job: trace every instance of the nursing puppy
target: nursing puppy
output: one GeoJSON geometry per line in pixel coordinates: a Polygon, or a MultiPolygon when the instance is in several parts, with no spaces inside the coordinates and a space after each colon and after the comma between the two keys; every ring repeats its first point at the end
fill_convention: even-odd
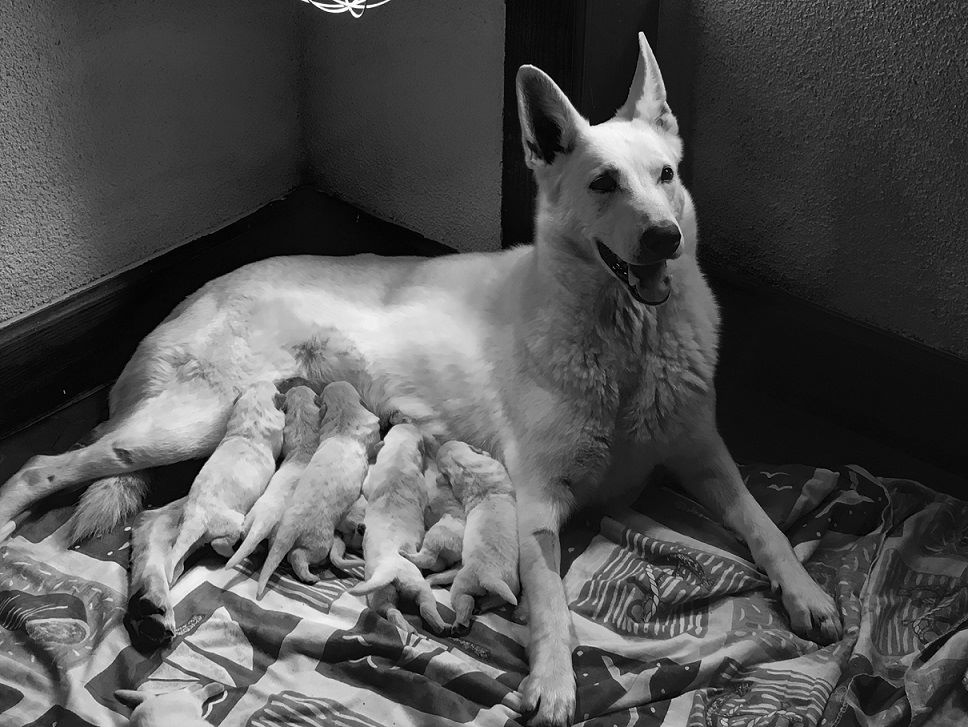
{"type": "Polygon", "coordinates": [[[367,472],[369,457],[380,441],[380,419],[364,407],[356,389],[347,382],[334,382],[326,386],[319,399],[321,416],[318,447],[299,479],[290,502],[270,539],[271,543],[259,580],[259,594],[263,592],[269,577],[286,554],[297,577],[308,584],[320,580],[310,570],[310,566],[323,564],[336,544],[335,532],[338,525],[361,495],[362,482],[367,472]]]}
{"type": "Polygon", "coordinates": [[[346,553],[348,549],[358,552],[362,552],[365,529],[366,498],[362,494],[352,505],[337,528],[337,536],[330,551],[330,561],[336,567],[342,570],[363,566],[364,559],[356,557],[348,557],[346,553]]]}
{"type": "Polygon", "coordinates": [[[366,581],[349,590],[356,595],[368,594],[368,604],[400,629],[414,631],[396,607],[398,593],[415,600],[423,619],[437,633],[443,632],[447,626],[439,614],[431,588],[415,565],[399,554],[401,550],[416,551],[424,534],[424,510],[428,503],[424,474],[424,443],[420,431],[413,424],[399,424],[391,427],[384,440],[384,444],[366,480],[364,494],[367,499],[363,545],[366,581]]]}
{"type": "Polygon", "coordinates": [[[224,693],[226,689],[223,685],[213,682],[206,685],[196,684],[190,687],[163,694],[152,694],[148,692],[124,689],[116,690],[114,695],[118,702],[133,709],[128,723],[133,727],[169,727],[174,724],[180,727],[210,727],[210,723],[202,718],[204,705],[209,700],[224,693]]]}
{"type": "Polygon", "coordinates": [[[428,529],[418,552],[400,551],[402,555],[423,570],[443,571],[461,560],[465,527],[465,516],[464,507],[457,498],[446,476],[440,473],[436,465],[431,465],[427,471],[428,484],[433,483],[433,496],[425,513],[424,523],[428,529]]]}
{"type": "Polygon", "coordinates": [[[465,629],[469,627],[476,596],[495,596],[516,606],[519,589],[517,519],[513,487],[504,467],[486,453],[462,442],[450,441],[441,446],[436,460],[441,473],[448,479],[458,500],[462,503],[466,519],[460,568],[430,577],[429,582],[436,586],[454,580],[451,589],[451,603],[455,613],[454,629],[465,629]]]}
{"type": "MultiPolygon", "coordinates": [[[[300,477],[308,465],[319,444],[319,408],[314,391],[306,386],[295,386],[286,392],[282,403],[285,419],[282,448],[283,460],[262,494],[245,517],[241,527],[245,538],[225,567],[232,568],[253,552],[256,548],[278,525],[286,508],[290,503],[293,492],[300,477]]],[[[259,597],[261,597],[265,581],[260,577],[259,597]]]]}
{"type": "Polygon", "coordinates": [[[208,543],[221,555],[228,557],[232,554],[232,547],[241,535],[245,515],[263,492],[275,470],[276,459],[282,446],[284,417],[276,404],[277,389],[272,382],[260,382],[244,390],[237,399],[228,420],[225,436],[201,469],[194,481],[184,507],[180,530],[168,560],[168,573],[170,583],[180,573],[185,557],[199,547],[208,543]]]}

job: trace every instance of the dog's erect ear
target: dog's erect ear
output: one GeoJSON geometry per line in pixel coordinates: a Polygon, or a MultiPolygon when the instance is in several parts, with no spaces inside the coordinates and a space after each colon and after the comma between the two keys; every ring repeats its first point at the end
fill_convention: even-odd
{"type": "Polygon", "coordinates": [[[640,51],[636,69],[627,99],[624,104],[616,113],[616,117],[628,120],[641,120],[674,134],[678,132],[678,125],[667,102],[666,90],[656,58],[644,34],[640,32],[638,36],[640,51]]]}
{"type": "Polygon", "coordinates": [[[120,703],[132,709],[133,709],[149,698],[150,695],[146,692],[127,689],[119,689],[114,692],[115,699],[120,703]]]}
{"type": "Polygon", "coordinates": [[[549,76],[535,66],[526,65],[519,67],[516,83],[518,108],[526,164],[534,170],[553,163],[558,154],[567,154],[574,147],[579,127],[584,121],[565,95],[549,76]]]}

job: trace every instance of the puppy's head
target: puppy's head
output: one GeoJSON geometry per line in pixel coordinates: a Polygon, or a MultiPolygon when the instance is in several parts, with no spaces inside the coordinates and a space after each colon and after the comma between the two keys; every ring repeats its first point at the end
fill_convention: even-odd
{"type": "Polygon", "coordinates": [[[693,250],[692,228],[692,203],[677,174],[682,152],[677,123],[667,103],[665,87],[656,60],[643,34],[639,33],[640,55],[627,100],[611,120],[594,126],[583,119],[559,87],[545,73],[532,66],[521,66],[517,75],[517,99],[526,164],[533,170],[539,188],[538,235],[565,245],[570,253],[613,279],[637,301],[650,305],[662,304],[670,294],[675,267],[669,262],[693,250]]]}

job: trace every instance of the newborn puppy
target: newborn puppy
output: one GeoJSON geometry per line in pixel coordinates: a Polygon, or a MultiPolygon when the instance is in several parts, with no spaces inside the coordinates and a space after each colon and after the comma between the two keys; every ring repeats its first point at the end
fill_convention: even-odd
{"type": "MultiPolygon", "coordinates": [[[[277,526],[285,509],[290,503],[292,495],[299,478],[308,465],[319,444],[319,410],[313,390],[306,386],[295,386],[287,391],[282,402],[285,419],[282,448],[283,461],[263,492],[245,517],[242,526],[245,538],[225,567],[234,567],[254,551],[257,547],[277,526]]],[[[259,597],[263,593],[260,587],[259,597]]]]}
{"type": "Polygon", "coordinates": [[[390,429],[385,438],[383,447],[365,482],[364,494],[367,499],[363,548],[367,580],[350,590],[353,594],[369,594],[368,601],[371,607],[402,630],[414,631],[396,607],[398,592],[416,601],[422,617],[436,633],[441,633],[447,627],[439,614],[431,588],[415,565],[400,555],[400,549],[414,551],[420,544],[424,531],[423,513],[429,501],[424,478],[424,444],[420,431],[412,424],[398,424],[390,429]]]}
{"type": "Polygon", "coordinates": [[[434,494],[425,513],[424,522],[428,529],[418,552],[400,551],[402,555],[423,570],[441,571],[455,564],[461,560],[465,523],[465,515],[463,506],[456,497],[446,477],[440,473],[435,464],[427,468],[427,481],[433,483],[434,494]]]}
{"type": "Polygon", "coordinates": [[[462,562],[461,568],[432,576],[428,580],[434,585],[446,583],[452,579],[451,603],[455,613],[454,627],[462,630],[469,627],[475,596],[491,595],[517,606],[516,595],[519,591],[516,505],[511,482],[504,467],[486,453],[461,442],[449,441],[438,450],[437,463],[441,473],[447,477],[457,498],[462,502],[466,518],[463,542],[462,562]]]}
{"type": "Polygon", "coordinates": [[[225,686],[212,682],[207,685],[195,684],[190,687],[172,692],[156,695],[143,691],[120,689],[115,691],[114,696],[117,701],[133,709],[128,723],[134,727],[168,727],[173,724],[182,727],[210,727],[210,723],[202,718],[204,704],[210,699],[225,693],[225,686]]]}
{"type": "Polygon", "coordinates": [[[180,574],[185,557],[200,546],[210,543],[219,554],[228,557],[234,544],[241,534],[245,515],[262,493],[273,474],[282,443],[284,419],[276,404],[277,388],[270,382],[260,382],[245,389],[236,400],[226,425],[226,433],[195,479],[184,507],[179,533],[169,556],[167,570],[170,582],[180,574]]]}
{"type": "Polygon", "coordinates": [[[336,538],[330,551],[330,561],[336,567],[343,570],[364,565],[364,559],[346,556],[347,548],[358,552],[362,551],[363,538],[365,527],[366,497],[362,495],[355,501],[337,528],[337,532],[340,537],[336,538]]]}
{"type": "Polygon", "coordinates": [[[310,570],[310,566],[324,563],[334,545],[336,528],[361,494],[362,483],[367,472],[370,453],[380,441],[380,419],[364,407],[356,389],[348,382],[334,382],[326,386],[319,399],[321,416],[319,446],[299,479],[290,502],[270,540],[271,544],[259,580],[259,593],[263,591],[270,575],[288,551],[290,563],[297,577],[309,584],[320,580],[310,570]]]}

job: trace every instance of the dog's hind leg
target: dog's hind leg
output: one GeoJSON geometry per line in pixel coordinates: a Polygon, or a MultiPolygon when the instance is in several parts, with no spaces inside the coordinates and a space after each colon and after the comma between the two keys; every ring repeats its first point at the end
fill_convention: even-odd
{"type": "MultiPolygon", "coordinates": [[[[109,421],[97,440],[86,446],[57,455],[42,455],[33,457],[0,488],[0,530],[16,516],[44,497],[89,481],[204,456],[211,453],[222,436],[231,405],[231,398],[219,394],[207,386],[197,383],[177,385],[144,402],[117,422],[109,421]]],[[[84,531],[92,530],[86,524],[78,523],[77,527],[84,531]]]]}
{"type": "Polygon", "coordinates": [[[134,522],[131,533],[131,558],[128,607],[124,622],[134,646],[140,649],[155,648],[169,642],[174,634],[175,624],[170,600],[169,581],[167,570],[168,556],[177,536],[185,502],[188,498],[184,497],[163,507],[143,513],[134,522]]]}

